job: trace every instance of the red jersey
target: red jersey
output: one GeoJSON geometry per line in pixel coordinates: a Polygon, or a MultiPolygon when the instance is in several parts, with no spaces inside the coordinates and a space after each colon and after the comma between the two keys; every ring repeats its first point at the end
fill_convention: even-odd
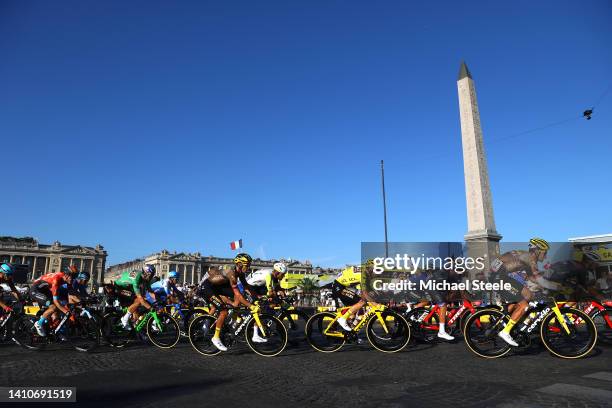
{"type": "Polygon", "coordinates": [[[33,283],[36,284],[43,282],[49,283],[51,292],[54,297],[57,296],[57,293],[60,287],[65,283],[64,278],[64,274],[61,272],[57,272],[53,273],[50,273],[42,276],[33,283]]]}

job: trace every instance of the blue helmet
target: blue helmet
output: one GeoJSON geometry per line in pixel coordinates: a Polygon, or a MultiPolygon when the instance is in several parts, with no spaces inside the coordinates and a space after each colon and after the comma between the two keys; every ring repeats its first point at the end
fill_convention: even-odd
{"type": "Polygon", "coordinates": [[[12,275],[15,269],[14,268],[10,263],[2,263],[4,264],[0,265],[0,272],[5,274],[8,275],[12,275]]]}
{"type": "Polygon", "coordinates": [[[77,280],[81,280],[85,281],[90,279],[90,274],[87,272],[83,271],[78,274],[76,278],[77,280]]]}
{"type": "Polygon", "coordinates": [[[168,278],[178,278],[179,275],[178,272],[174,271],[170,271],[168,274],[168,278]]]}

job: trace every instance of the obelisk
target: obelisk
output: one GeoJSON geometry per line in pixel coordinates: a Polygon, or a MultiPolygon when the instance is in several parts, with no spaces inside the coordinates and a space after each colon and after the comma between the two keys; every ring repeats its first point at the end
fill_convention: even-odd
{"type": "MultiPolygon", "coordinates": [[[[457,82],[459,101],[464,167],[468,230],[464,238],[467,244],[470,256],[485,252],[490,259],[499,253],[499,241],[502,237],[496,230],[488,172],[479,112],[474,82],[466,63],[462,61],[457,82]]],[[[488,267],[489,261],[485,263],[488,267]]]]}

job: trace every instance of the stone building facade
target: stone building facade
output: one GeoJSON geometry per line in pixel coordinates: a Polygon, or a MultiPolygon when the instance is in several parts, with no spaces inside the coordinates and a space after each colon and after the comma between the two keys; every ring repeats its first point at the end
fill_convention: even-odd
{"type": "MultiPolygon", "coordinates": [[[[175,252],[171,253],[167,250],[163,250],[145,257],[140,258],[120,264],[111,266],[107,270],[104,278],[107,283],[115,280],[124,272],[142,268],[144,264],[150,264],[155,266],[161,279],[167,277],[168,272],[174,270],[180,274],[180,283],[184,285],[189,285],[196,284],[201,280],[202,276],[208,272],[211,267],[215,267],[224,268],[233,265],[233,258],[226,258],[210,256],[202,257],[200,253],[179,253],[175,252]]],[[[308,275],[312,274],[313,268],[309,262],[285,261],[288,266],[288,273],[308,275]]],[[[277,260],[268,260],[254,259],[250,269],[253,271],[264,268],[271,268],[277,260]]]]}
{"type": "Polygon", "coordinates": [[[20,238],[12,237],[0,237],[0,262],[9,262],[27,269],[28,283],[47,273],[60,271],[64,267],[75,265],[82,271],[88,271],[91,275],[91,287],[97,287],[103,281],[106,262],[107,253],[101,245],[94,247],[75,245],[64,245],[57,241],[50,245],[39,243],[36,239],[29,237],[20,238]]]}

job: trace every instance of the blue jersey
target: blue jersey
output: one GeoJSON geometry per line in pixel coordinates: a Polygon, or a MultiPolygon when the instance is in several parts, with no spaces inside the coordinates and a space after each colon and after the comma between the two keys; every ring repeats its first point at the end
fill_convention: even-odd
{"type": "Polygon", "coordinates": [[[182,299],[183,295],[182,293],[170,279],[163,279],[152,284],[151,289],[154,293],[163,292],[166,296],[175,295],[182,299]]]}

